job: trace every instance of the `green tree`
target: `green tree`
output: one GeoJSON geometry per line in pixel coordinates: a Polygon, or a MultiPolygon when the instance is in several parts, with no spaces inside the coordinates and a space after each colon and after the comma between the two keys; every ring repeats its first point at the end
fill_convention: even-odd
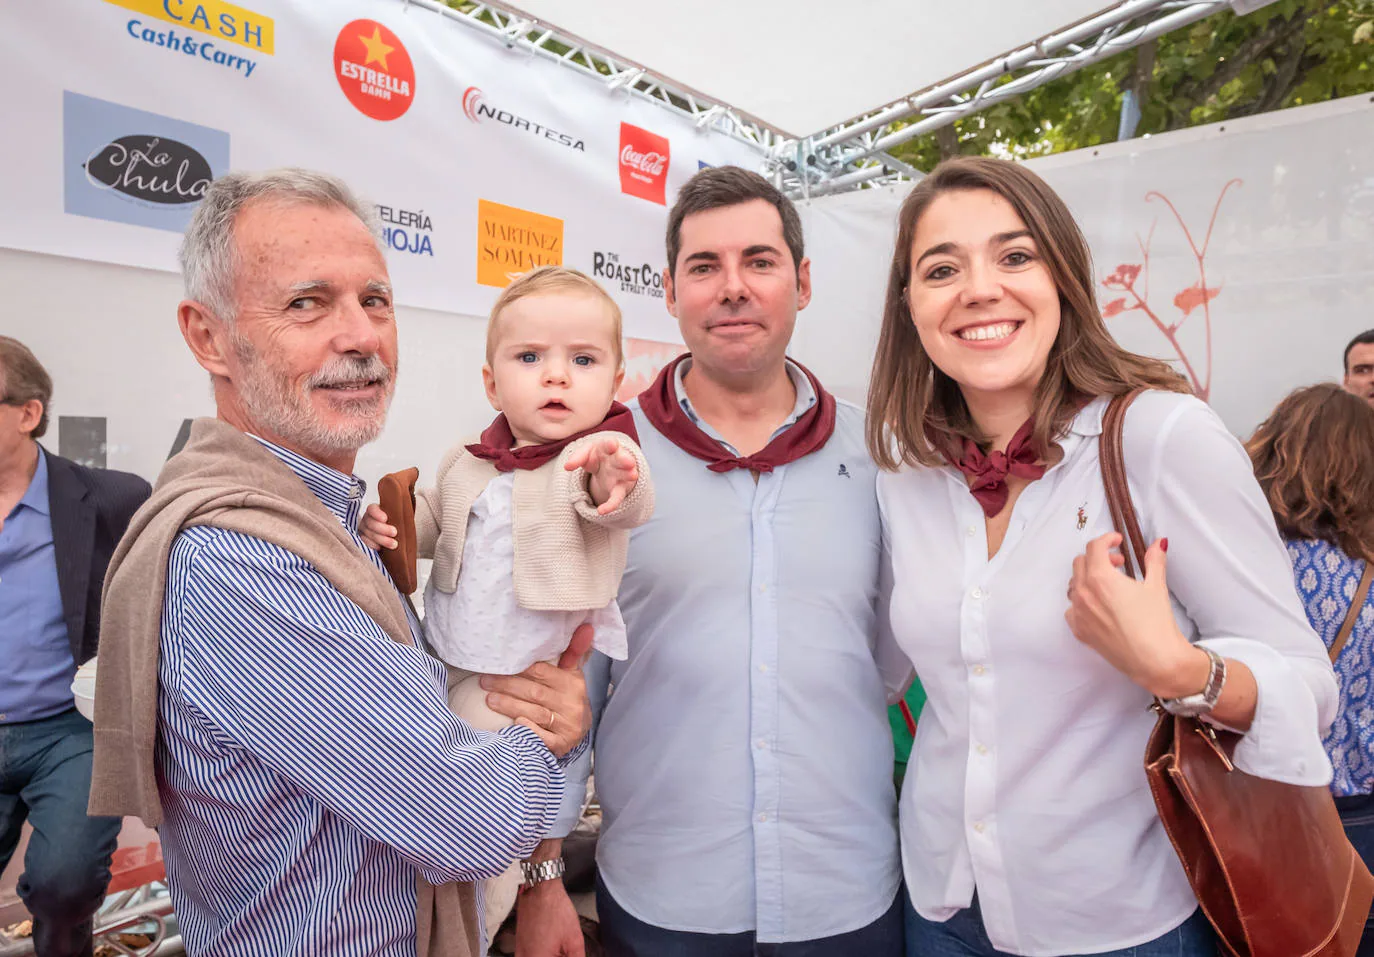
{"type": "Polygon", "coordinates": [[[895,147],[891,154],[920,169],[930,170],[940,159],[955,154],[1030,157],[1097,145],[1116,140],[1123,92],[1134,89],[1142,110],[1136,135],[1162,132],[1374,91],[1374,0],[1282,0],[1244,17],[1225,11],[962,119],[955,124],[895,147]]]}

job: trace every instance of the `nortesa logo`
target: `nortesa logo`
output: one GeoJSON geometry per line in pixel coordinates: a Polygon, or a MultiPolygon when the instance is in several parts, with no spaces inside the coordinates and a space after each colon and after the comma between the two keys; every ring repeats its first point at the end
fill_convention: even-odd
{"type": "Polygon", "coordinates": [[[224,132],[64,90],[63,99],[63,158],[64,208],[66,213],[181,232],[213,179],[229,167],[229,135],[224,132]]]}
{"type": "Polygon", "coordinates": [[[619,166],[622,193],[639,197],[666,206],[666,181],[670,160],[670,144],[668,139],[630,124],[621,122],[619,166]]]}
{"type": "Polygon", "coordinates": [[[405,113],[413,102],[415,87],[414,67],[406,49],[397,36],[384,25],[369,19],[358,19],[345,26],[338,35],[334,51],[334,66],[341,89],[352,105],[365,115],[381,121],[395,120],[405,113]]]}
{"type": "Polygon", "coordinates": [[[479,123],[484,119],[493,120],[510,128],[520,130],[571,149],[585,152],[584,141],[572,135],[555,130],[543,124],[515,114],[508,110],[491,106],[486,102],[483,91],[475,86],[470,86],[465,91],[462,98],[462,107],[465,115],[474,123],[479,123]]]}

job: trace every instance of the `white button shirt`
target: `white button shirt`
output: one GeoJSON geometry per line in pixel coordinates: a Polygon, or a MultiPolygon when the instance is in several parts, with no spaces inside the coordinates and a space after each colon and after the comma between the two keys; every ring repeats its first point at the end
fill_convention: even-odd
{"type": "MultiPolygon", "coordinates": [[[[1105,398],[1084,407],[1061,442],[1064,458],[1020,493],[1001,549],[988,560],[985,519],[962,474],[950,466],[880,474],[878,487],[894,587],[889,615],[896,640],[913,661],[930,697],[920,721],[900,804],[903,868],[914,906],[927,919],[943,921],[970,904],[976,888],[989,939],[999,951],[1032,957],[1117,950],[1157,938],[1184,921],[1197,905],[1151,799],[1141,759],[1156,716],[1146,711],[1151,697],[1073,635],[1064,619],[1072,561],[1095,538],[1113,530],[1097,457],[1105,398]]],[[[1258,685],[1258,705],[1251,728],[1234,752],[1237,765],[1253,774],[1305,785],[1325,785],[1332,774],[1319,737],[1334,717],[1339,693],[1324,648],[1309,626],[1293,587],[1291,567],[1244,450],[1206,405],[1192,396],[1149,391],[1126,413],[1125,452],[1129,485],[1147,540],[1168,536],[1168,581],[1175,619],[1188,638],[1251,667],[1258,685]]]]}

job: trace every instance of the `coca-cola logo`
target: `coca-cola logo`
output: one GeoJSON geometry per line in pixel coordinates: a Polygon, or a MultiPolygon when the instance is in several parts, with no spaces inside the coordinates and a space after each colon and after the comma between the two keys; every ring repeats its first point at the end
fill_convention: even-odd
{"type": "Polygon", "coordinates": [[[621,165],[629,166],[648,176],[663,176],[668,162],[668,157],[655,152],[642,153],[636,152],[631,145],[627,144],[621,150],[621,165]]]}
{"type": "Polygon", "coordinates": [[[209,162],[195,149],[174,139],[145,135],[124,135],[103,146],[83,164],[87,174],[93,183],[138,200],[169,206],[192,204],[203,198],[214,175],[209,162]]]}
{"type": "Polygon", "coordinates": [[[621,122],[619,169],[622,192],[666,206],[666,181],[670,163],[670,144],[668,139],[628,123],[621,122]]]}

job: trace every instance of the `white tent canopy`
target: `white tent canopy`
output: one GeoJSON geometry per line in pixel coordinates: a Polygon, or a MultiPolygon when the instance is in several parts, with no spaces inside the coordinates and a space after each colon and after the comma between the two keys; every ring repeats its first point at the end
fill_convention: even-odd
{"type": "Polygon", "coordinates": [[[675,9],[671,22],[647,13],[641,0],[517,0],[513,6],[529,16],[652,69],[656,73],[746,113],[794,138],[813,134],[963,72],[976,65],[1115,6],[1102,0],[1040,0],[1014,4],[999,0],[863,0],[817,6],[788,0],[701,0],[675,9]]]}

